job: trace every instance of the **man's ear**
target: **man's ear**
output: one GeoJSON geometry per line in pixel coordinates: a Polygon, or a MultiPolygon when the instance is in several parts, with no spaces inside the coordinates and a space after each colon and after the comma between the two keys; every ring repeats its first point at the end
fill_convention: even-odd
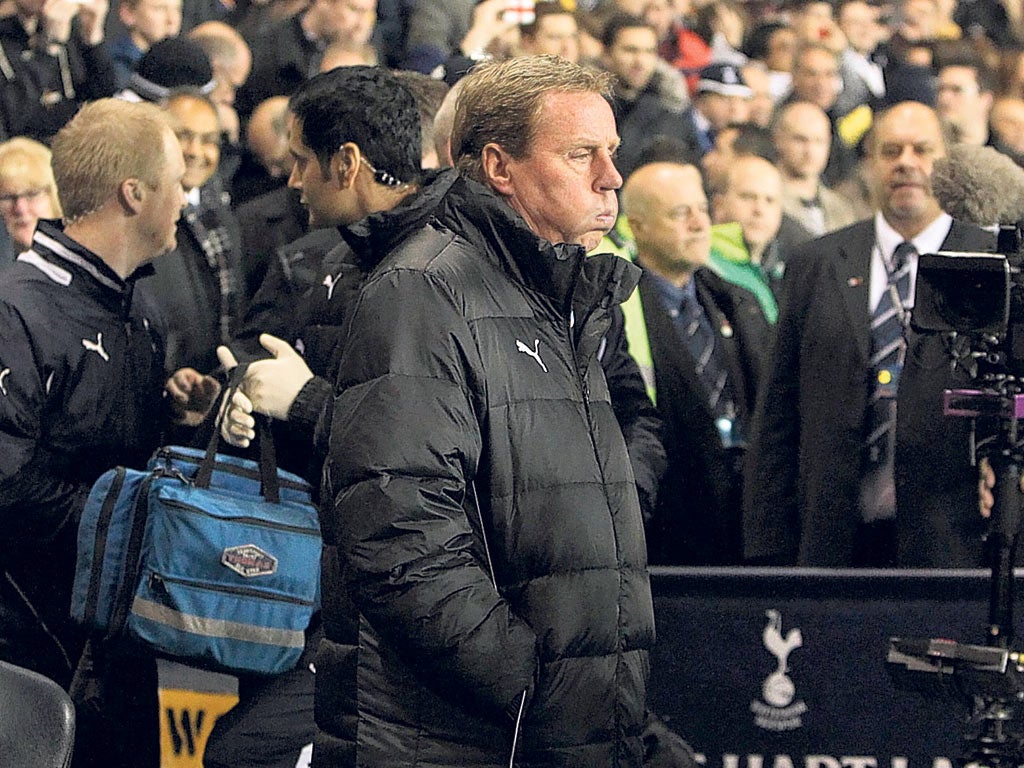
{"type": "Polygon", "coordinates": [[[129,178],[122,182],[119,189],[119,195],[122,205],[127,209],[134,213],[138,213],[144,198],[144,193],[141,180],[133,178],[129,178]]]}
{"type": "Polygon", "coordinates": [[[511,156],[499,145],[493,142],[485,145],[481,153],[481,160],[484,179],[495,191],[504,196],[511,196],[515,190],[511,176],[511,156]]]}
{"type": "Polygon", "coordinates": [[[352,142],[345,142],[333,156],[331,161],[334,172],[337,176],[339,189],[348,189],[353,185],[360,168],[361,153],[358,146],[352,142]]]}

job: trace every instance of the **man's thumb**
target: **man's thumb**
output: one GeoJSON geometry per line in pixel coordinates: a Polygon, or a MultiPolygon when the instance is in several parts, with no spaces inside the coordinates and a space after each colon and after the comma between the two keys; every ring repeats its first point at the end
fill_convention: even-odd
{"type": "Polygon", "coordinates": [[[219,361],[225,370],[229,371],[237,366],[238,362],[231,350],[226,346],[222,345],[217,347],[216,353],[219,361]]]}
{"type": "Polygon", "coordinates": [[[264,333],[260,335],[260,344],[277,359],[288,353],[293,352],[293,349],[289,343],[273,335],[264,333]]]}

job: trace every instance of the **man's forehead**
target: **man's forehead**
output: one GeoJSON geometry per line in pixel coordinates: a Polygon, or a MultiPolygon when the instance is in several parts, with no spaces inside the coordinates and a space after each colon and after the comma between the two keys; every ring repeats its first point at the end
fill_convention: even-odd
{"type": "Polygon", "coordinates": [[[667,208],[672,208],[687,205],[707,204],[707,199],[700,174],[693,166],[674,166],[660,168],[654,173],[649,174],[643,182],[649,194],[667,208]]]}
{"type": "Polygon", "coordinates": [[[577,133],[589,131],[596,135],[616,132],[614,114],[610,105],[599,93],[588,91],[551,91],[543,94],[540,100],[539,119],[540,133],[547,127],[553,127],[556,121],[560,124],[559,130],[565,130],[566,125],[579,124],[573,127],[577,133]]]}
{"type": "Polygon", "coordinates": [[[826,65],[833,66],[837,66],[838,64],[836,56],[827,50],[820,47],[809,47],[801,51],[795,62],[798,66],[804,66],[820,68],[826,65]]]}
{"type": "Polygon", "coordinates": [[[950,65],[942,68],[939,73],[939,80],[949,82],[963,82],[978,83],[977,72],[973,67],[950,65]]]}
{"type": "Polygon", "coordinates": [[[651,199],[655,202],[655,211],[657,215],[667,217],[672,214],[697,209],[705,211],[708,207],[708,199],[699,183],[682,183],[672,188],[658,188],[652,191],[651,199]]]}
{"type": "Polygon", "coordinates": [[[546,28],[551,27],[556,27],[560,29],[571,28],[576,31],[577,27],[575,17],[566,11],[565,13],[555,13],[547,14],[539,18],[537,22],[538,28],[542,31],[547,31],[546,28]]]}
{"type": "Polygon", "coordinates": [[[742,158],[733,165],[727,179],[728,186],[727,190],[736,192],[753,190],[758,191],[768,191],[781,188],[781,175],[775,167],[766,161],[762,162],[753,162],[754,158],[742,158]]]}
{"type": "Polygon", "coordinates": [[[194,124],[206,122],[216,127],[218,120],[216,109],[205,100],[188,97],[182,97],[171,102],[166,109],[172,123],[181,124],[194,124]]]}
{"type": "Polygon", "coordinates": [[[876,127],[878,144],[897,144],[901,145],[914,144],[942,145],[942,137],[941,128],[937,118],[929,112],[915,110],[913,114],[908,113],[903,115],[887,115],[876,127]]]}
{"type": "Polygon", "coordinates": [[[800,136],[815,135],[821,133],[829,134],[831,131],[827,116],[819,109],[810,108],[809,104],[805,109],[801,104],[791,108],[785,113],[780,126],[785,132],[800,136]]]}
{"type": "Polygon", "coordinates": [[[613,47],[628,47],[632,48],[641,47],[656,47],[657,43],[657,35],[655,31],[647,27],[626,27],[618,31],[613,43],[613,47]]]}

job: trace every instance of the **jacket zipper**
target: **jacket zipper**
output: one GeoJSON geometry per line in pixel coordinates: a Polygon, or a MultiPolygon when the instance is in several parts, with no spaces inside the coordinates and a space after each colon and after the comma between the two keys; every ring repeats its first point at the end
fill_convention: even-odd
{"type": "Polygon", "coordinates": [[[310,607],[314,602],[299,598],[281,595],[252,588],[236,587],[225,585],[212,585],[190,580],[167,576],[156,572],[151,572],[149,576],[149,585],[151,589],[169,595],[166,585],[171,584],[200,590],[273,601],[310,607]]]}
{"type": "Polygon", "coordinates": [[[226,520],[254,525],[260,527],[287,532],[319,537],[320,532],[309,528],[270,521],[259,518],[244,516],[221,516],[212,514],[198,507],[173,498],[169,499],[161,498],[160,503],[168,507],[218,520],[226,520]]]}

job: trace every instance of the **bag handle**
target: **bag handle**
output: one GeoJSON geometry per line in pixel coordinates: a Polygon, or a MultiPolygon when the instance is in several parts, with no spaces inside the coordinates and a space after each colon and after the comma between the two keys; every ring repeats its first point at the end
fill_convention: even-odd
{"type": "MultiPolygon", "coordinates": [[[[211,482],[221,435],[221,428],[231,399],[240,386],[249,365],[249,362],[237,364],[231,371],[224,397],[224,405],[218,416],[203,459],[195,476],[196,487],[209,488],[211,482]]],[[[260,414],[254,414],[257,426],[257,438],[260,450],[261,495],[270,503],[279,503],[280,497],[275,448],[268,418],[260,414]]]]}

